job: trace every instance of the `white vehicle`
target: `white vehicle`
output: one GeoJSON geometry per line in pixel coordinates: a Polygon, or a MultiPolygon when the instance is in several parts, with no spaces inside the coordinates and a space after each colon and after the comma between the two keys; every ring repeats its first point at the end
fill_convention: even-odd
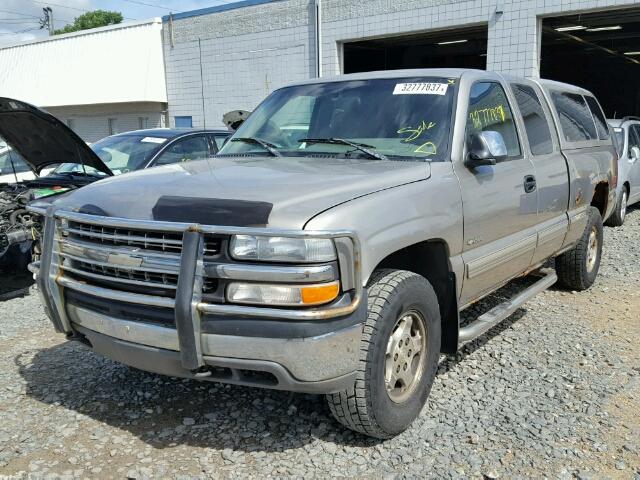
{"type": "MultiPolygon", "coordinates": [[[[15,183],[27,180],[32,180],[36,178],[35,174],[18,153],[12,150],[6,143],[0,141],[0,184],[15,183]]],[[[54,168],[46,168],[41,173],[41,177],[51,172],[54,168]]]]}
{"type": "Polygon", "coordinates": [[[628,206],[640,201],[640,117],[626,117],[622,119],[607,120],[615,134],[619,159],[619,174],[616,195],[616,209],[605,225],[614,227],[623,225],[628,206]]]}

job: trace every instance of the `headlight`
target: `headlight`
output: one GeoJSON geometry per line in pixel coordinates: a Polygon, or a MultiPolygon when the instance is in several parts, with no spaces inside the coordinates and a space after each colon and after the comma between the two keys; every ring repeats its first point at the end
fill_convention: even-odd
{"type": "Polygon", "coordinates": [[[273,237],[248,235],[235,235],[231,242],[231,254],[233,258],[240,260],[248,260],[282,262],[305,263],[324,262],[336,260],[336,253],[333,241],[330,239],[308,238],[273,237]]]}
{"type": "Polygon", "coordinates": [[[262,284],[235,282],[229,284],[227,288],[227,301],[234,303],[285,306],[309,306],[325,304],[335,299],[339,292],[340,287],[338,280],[330,283],[310,285],[284,285],[262,284]]]}

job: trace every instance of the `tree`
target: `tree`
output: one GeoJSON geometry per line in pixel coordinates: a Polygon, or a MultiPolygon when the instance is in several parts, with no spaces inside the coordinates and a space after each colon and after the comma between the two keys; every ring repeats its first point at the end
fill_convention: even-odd
{"type": "Polygon", "coordinates": [[[88,12],[76,17],[73,23],[67,25],[63,28],[54,31],[54,35],[69,33],[82,30],[91,29],[104,26],[122,23],[123,17],[121,13],[113,11],[96,10],[94,11],[88,12]]]}

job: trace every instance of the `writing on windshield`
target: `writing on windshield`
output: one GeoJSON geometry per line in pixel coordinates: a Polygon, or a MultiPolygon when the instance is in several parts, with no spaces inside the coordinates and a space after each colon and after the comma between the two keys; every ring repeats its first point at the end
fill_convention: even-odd
{"type": "Polygon", "coordinates": [[[265,155],[265,150],[256,140],[271,145],[281,156],[308,156],[319,159],[324,155],[396,160],[400,159],[442,161],[447,156],[454,95],[456,86],[455,80],[443,78],[388,78],[380,79],[339,81],[287,87],[274,92],[260,105],[237,131],[234,137],[255,139],[251,142],[228,142],[219,154],[246,154],[265,155]],[[303,139],[314,139],[314,142],[302,142],[303,139]]]}

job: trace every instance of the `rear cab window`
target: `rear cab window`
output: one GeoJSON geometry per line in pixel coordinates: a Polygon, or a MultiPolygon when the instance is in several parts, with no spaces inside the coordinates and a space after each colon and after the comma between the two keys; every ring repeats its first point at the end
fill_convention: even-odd
{"type": "Polygon", "coordinates": [[[610,137],[610,133],[606,119],[601,107],[595,98],[591,96],[584,96],[585,99],[591,112],[592,113],[599,139],[602,140],[608,140],[610,137]]]}
{"type": "Polygon", "coordinates": [[[550,128],[548,114],[543,107],[539,96],[531,86],[520,84],[512,84],[511,87],[515,97],[525,126],[525,130],[531,152],[534,156],[550,154],[554,152],[554,146],[550,128]]]}
{"type": "Polygon", "coordinates": [[[554,90],[551,93],[551,98],[557,112],[562,133],[566,141],[574,143],[599,140],[593,117],[589,108],[583,96],[579,94],[562,91],[554,90]]]}

